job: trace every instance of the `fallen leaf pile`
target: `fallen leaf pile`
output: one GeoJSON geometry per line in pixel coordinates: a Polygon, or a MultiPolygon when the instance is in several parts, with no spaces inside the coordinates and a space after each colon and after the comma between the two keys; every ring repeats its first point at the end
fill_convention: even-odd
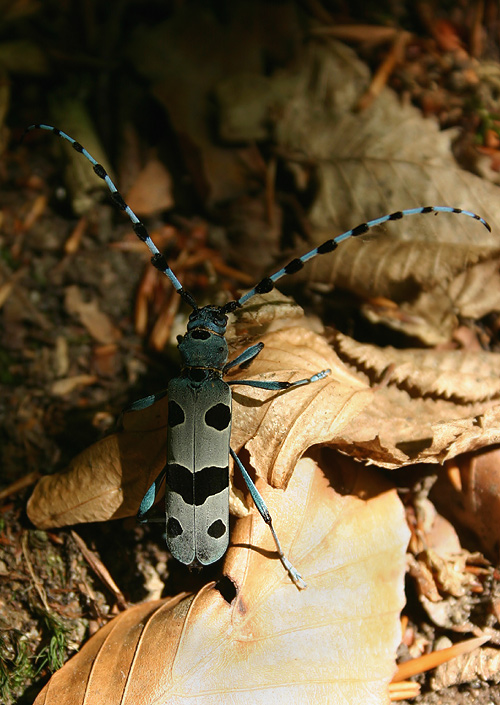
{"type": "MultiPolygon", "coordinates": [[[[393,211],[426,205],[452,205],[479,212],[493,227],[492,234],[460,217],[443,215],[410,217],[383,227],[385,237],[372,236],[348,241],[331,257],[319,257],[295,276],[325,291],[337,286],[367,298],[384,297],[398,304],[398,316],[392,310],[387,313],[367,304],[364,310],[370,320],[387,324],[432,345],[448,340],[460,317],[479,318],[500,307],[500,247],[497,234],[500,224],[497,187],[458,168],[450,150],[455,131],[440,131],[435,121],[423,118],[419,110],[402,102],[388,87],[367,111],[358,112],[355,107],[369,80],[368,68],[344,45],[330,42],[326,44],[309,44],[297,71],[284,79],[281,75],[274,80],[279,86],[286,85],[287,90],[261,91],[260,101],[278,101],[281,109],[275,125],[275,138],[286,165],[295,179],[299,190],[310,185],[312,163],[317,192],[308,215],[311,226],[311,247],[359,224],[393,211]]],[[[235,101],[246,99],[245,76],[239,76],[235,101]]],[[[303,242],[295,251],[298,257],[304,250],[303,242]]]]}
{"type": "MultiPolygon", "coordinates": [[[[221,300],[251,275],[252,282],[343,231],[392,211],[440,204],[477,212],[492,225],[492,233],[471,218],[457,214],[411,215],[342,243],[335,253],[316,257],[295,275],[279,281],[283,288],[302,285],[328,303],[333,289],[342,289],[363,314],[367,343],[328,327],[278,292],[255,298],[231,317],[227,337],[232,359],[258,341],[265,346],[251,364],[230,370],[226,381],[263,380],[296,381],[327,369],[329,374],[316,383],[278,392],[234,385],[231,442],[264,496],[285,552],[309,586],[299,592],[279,562],[269,529],[257,513],[238,473],[233,471],[230,508],[236,518],[219,579],[194,592],[126,607],[128,599],[80,537],[74,541],[101,581],[111,583],[117,616],[99,615],[101,627],[38,695],[35,705],[165,705],[185,703],[336,703],[377,705],[418,692],[418,683],[398,683],[404,678],[441,663],[431,631],[435,627],[457,639],[472,631],[477,640],[443,646],[450,657],[490,640],[486,661],[441,669],[435,678],[439,688],[480,677],[495,681],[500,639],[499,575],[489,560],[500,560],[498,444],[500,440],[500,354],[492,351],[500,302],[500,217],[498,187],[458,168],[450,151],[455,131],[444,131],[386,87],[366,109],[359,109],[370,88],[370,72],[350,48],[326,38],[305,38],[295,6],[279,2],[279,39],[263,31],[276,9],[273,3],[235,3],[224,24],[208,6],[182,3],[164,20],[130,29],[127,59],[150,92],[157,110],[168,114],[175,155],[191,198],[224,227],[201,227],[172,266],[185,286],[188,271],[204,295],[215,285],[221,300]],[[420,631],[403,610],[405,568],[414,602],[429,623],[420,631]],[[486,556],[465,549],[451,519],[473,530],[486,556]],[[395,338],[412,342],[398,349],[380,342],[390,327],[395,338]],[[219,276],[236,274],[231,284],[219,284],[219,276]]],[[[64,246],[65,264],[53,269],[64,298],[57,341],[50,352],[28,351],[35,358],[45,356],[47,388],[56,397],[96,385],[104,400],[127,342],[119,324],[127,316],[106,290],[128,275],[129,264],[90,220],[95,176],[88,162],[72,150],[73,210],[83,215],[64,246]],[[123,269],[93,269],[79,260],[83,280],[73,279],[73,264],[94,236],[102,252],[115,254],[123,269]],[[71,358],[73,327],[83,348],[71,358]]],[[[27,505],[28,518],[41,529],[135,517],[145,493],[165,465],[168,403],[166,396],[149,408],[123,414],[120,428],[77,455],[63,472],[40,478],[27,505]]],[[[184,203],[177,203],[177,182],[159,149],[141,149],[134,129],[127,127],[139,178],[123,188],[133,207],[149,219],[175,204],[179,209],[167,226],[161,218],[154,241],[167,251],[182,230],[184,203]]],[[[140,282],[135,315],[141,337],[152,331],[158,349],[185,327],[183,306],[173,289],[154,329],[148,316],[161,297],[153,269],[140,282]]],[[[27,319],[43,343],[56,325],[26,295],[12,296],[17,281],[6,266],[5,300],[10,333],[27,319]]],[[[73,134],[73,100],[54,108],[54,122],[73,134]]],[[[77,138],[106,163],[87,121],[77,138]]],[[[128,358],[127,380],[136,381],[145,359],[138,350],[135,368],[128,358]]],[[[27,233],[47,206],[42,198],[23,224],[27,233]]],[[[157,581],[148,594],[162,595],[163,586],[152,560],[148,567],[157,581]]],[[[80,410],[101,398],[79,396],[80,410]]],[[[31,339],[23,326],[19,346],[31,339]]],[[[43,604],[50,604],[35,580],[43,604]]]]}
{"type": "Polygon", "coordinates": [[[257,484],[274,517],[284,547],[294,564],[307,577],[308,589],[299,593],[282,569],[266,526],[255,514],[237,521],[219,583],[210,583],[196,593],[134,606],[103,627],[52,679],[36,700],[36,705],[95,703],[140,705],[194,702],[204,705],[219,703],[347,702],[351,705],[387,702],[387,687],[394,673],[394,652],[400,640],[399,612],[403,603],[403,578],[408,531],[398,496],[376,473],[340,457],[336,463],[320,461],[321,468],[309,457],[300,461],[286,491],[274,490],[262,480],[257,484]],[[344,486],[344,494],[338,494],[331,485],[344,486]]]}
{"type": "MultiPolygon", "coordinates": [[[[280,586],[293,596],[276,600],[291,607],[295,631],[302,608],[306,625],[298,630],[302,641],[309,627],[317,635],[313,613],[325,613],[319,603],[311,608],[319,568],[314,561],[331,566],[342,560],[337,541],[343,545],[357,574],[360,566],[354,552],[366,549],[367,536],[396,529],[390,516],[362,522],[349,539],[343,535],[342,522],[350,517],[349,503],[354,492],[365,500],[374,493],[365,473],[361,465],[336,454],[328,461],[343,469],[329,480],[342,520],[333,519],[328,509],[325,479],[314,481],[315,490],[306,489],[308,461],[296,462],[311,445],[321,443],[389,468],[421,460],[439,462],[460,447],[487,446],[495,435],[498,410],[495,387],[490,385],[490,395],[480,392],[480,379],[494,378],[496,361],[482,353],[383,350],[355,342],[337,333],[332,348],[323,337],[309,330],[299,308],[276,294],[268,304],[256,304],[236,321],[230,341],[236,352],[252,343],[255,326],[265,332],[259,337],[266,345],[248,370],[235,371],[228,379],[301,379],[328,367],[331,374],[319,382],[280,393],[235,386],[232,445],[238,452],[244,448],[264,490],[272,497],[288,497],[289,507],[273,511],[281,540],[290,545],[288,523],[296,526],[290,557],[310,585],[303,604],[280,564],[271,563],[280,586]],[[383,385],[369,384],[370,373],[379,378],[392,361],[394,372],[383,385]],[[466,401],[468,385],[459,386],[463,375],[471,375],[474,401],[466,401]],[[326,525],[334,540],[317,538],[326,525]],[[302,511],[313,512],[314,517],[303,518],[302,511]],[[417,441],[424,428],[428,435],[417,441]]],[[[251,515],[241,491],[233,490],[231,510],[239,516],[249,515],[241,523],[251,535],[234,532],[223,572],[237,588],[236,603],[227,604],[214,586],[208,586],[198,596],[133,608],[100,633],[50,683],[46,702],[63,702],[76,674],[90,703],[101,683],[84,675],[94,661],[115,652],[113,642],[120,639],[127,645],[123,654],[126,684],[107,683],[110,704],[122,691],[133,703],[136,691],[151,693],[138,702],[177,702],[161,698],[172,692],[181,700],[194,690],[201,697],[234,697],[209,665],[213,660],[236,660],[234,680],[243,691],[250,686],[250,675],[259,658],[252,645],[239,654],[242,637],[232,615],[244,608],[245,613],[274,595],[268,562],[274,553],[268,530],[254,510],[251,515]],[[143,657],[153,664],[159,659],[151,650],[162,632],[162,650],[171,643],[173,663],[146,685],[141,679],[143,657]],[[194,659],[190,644],[188,623],[203,642],[212,645],[206,659],[194,659]],[[259,588],[240,603],[238,588],[256,584],[259,588]],[[199,689],[207,669],[215,680],[205,691],[199,689]],[[239,670],[250,656],[257,659],[245,677],[239,670]],[[266,543],[263,554],[244,548],[262,540],[266,543]],[[218,649],[229,652],[224,659],[218,649]]],[[[125,413],[122,431],[107,437],[77,457],[65,473],[41,478],[28,504],[28,515],[38,527],[46,528],[87,521],[102,521],[136,514],[143,495],[165,463],[167,400],[163,399],[144,411],[125,413]]],[[[267,692],[284,678],[280,691],[311,689],[319,703],[338,687],[349,703],[366,702],[364,674],[351,675],[345,661],[341,667],[327,649],[311,652],[302,678],[296,673],[292,684],[285,678],[288,649],[297,649],[287,630],[285,612],[283,625],[276,625],[285,653],[266,636],[266,655],[271,648],[276,655],[276,664],[262,681],[253,676],[252,698],[261,687],[267,692]],[[343,671],[345,684],[334,684],[343,671]],[[330,665],[326,672],[321,665],[324,657],[330,665]],[[362,681],[354,690],[350,678],[362,681]]],[[[352,585],[344,574],[336,588],[324,583],[321,594],[330,604],[343,605],[360,622],[352,585]]],[[[378,557],[374,561],[386,575],[361,579],[377,590],[390,587],[403,599],[393,575],[398,561],[381,562],[378,557]]],[[[364,629],[356,630],[358,642],[349,647],[345,629],[331,634],[333,652],[337,653],[340,638],[342,654],[365,649],[372,641],[364,629]]],[[[259,644],[262,638],[249,621],[244,630],[259,644]]],[[[394,604],[385,595],[378,604],[394,604]]],[[[390,546],[385,537],[379,539],[379,546],[390,546]]],[[[385,702],[380,693],[370,702],[385,702]]],[[[434,620],[440,621],[435,609],[429,609],[434,620]]],[[[420,563],[416,576],[428,569],[420,563]]],[[[104,672],[111,666],[106,656],[104,672]]],[[[438,601],[441,612],[447,603],[438,601]]],[[[360,660],[369,669],[369,659],[360,660]]]]}

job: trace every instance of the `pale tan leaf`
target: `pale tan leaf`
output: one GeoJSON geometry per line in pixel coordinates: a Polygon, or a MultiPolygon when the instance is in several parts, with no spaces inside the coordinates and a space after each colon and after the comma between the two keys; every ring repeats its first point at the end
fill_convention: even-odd
{"type": "Polygon", "coordinates": [[[500,442],[500,407],[492,401],[460,406],[450,401],[419,398],[411,398],[407,391],[389,387],[375,393],[371,404],[354,421],[343,429],[342,436],[335,442],[336,446],[351,455],[388,468],[394,468],[418,462],[428,462],[441,463],[463,452],[477,449],[500,442]]]}
{"type": "Polygon", "coordinates": [[[92,385],[98,383],[98,378],[96,375],[82,374],[55,380],[50,386],[50,392],[55,396],[63,396],[70,393],[78,388],[92,385]]]}
{"type": "Polygon", "coordinates": [[[100,309],[96,300],[93,300],[88,302],[83,299],[81,291],[78,286],[73,285],[66,288],[65,297],[65,309],[72,315],[79,319],[90,335],[98,342],[104,344],[108,344],[116,342],[121,336],[121,332],[112,323],[109,317],[100,309]]]}
{"type": "Polygon", "coordinates": [[[301,460],[285,492],[273,489],[259,479],[258,484],[271,511],[286,551],[308,582],[308,590],[298,592],[276,558],[269,531],[256,514],[237,521],[224,567],[225,578],[218,584],[209,583],[196,594],[139,605],[121,614],[94,636],[72,660],[56,673],[36,701],[36,705],[103,705],[170,705],[195,702],[200,705],[221,705],[233,703],[344,703],[364,705],[388,704],[388,687],[395,670],[395,652],[400,639],[399,612],[403,604],[404,553],[409,534],[399,498],[377,475],[344,458],[332,455],[326,478],[311,459],[301,460]]]}

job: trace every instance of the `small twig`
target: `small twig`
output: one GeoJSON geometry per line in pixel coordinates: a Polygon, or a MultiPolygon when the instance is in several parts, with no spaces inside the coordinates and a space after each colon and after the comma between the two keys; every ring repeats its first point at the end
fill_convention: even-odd
{"type": "Polygon", "coordinates": [[[391,682],[396,683],[405,680],[410,677],[432,669],[460,655],[471,652],[489,640],[490,636],[482,636],[460,642],[448,648],[432,652],[410,660],[398,665],[398,669],[391,682]]]}
{"type": "Polygon", "coordinates": [[[391,701],[407,700],[418,696],[420,692],[420,686],[418,683],[411,681],[400,681],[402,682],[392,683],[389,684],[389,696],[391,701]]]}
{"type": "Polygon", "coordinates": [[[32,472],[13,482],[7,487],[0,491],[0,502],[6,498],[11,495],[15,494],[20,491],[33,484],[39,479],[40,475],[39,471],[32,471],[32,472]]]}
{"type": "Polygon", "coordinates": [[[81,552],[84,558],[97,576],[102,582],[112,593],[121,609],[128,609],[128,604],[123,594],[114,581],[109,572],[97,555],[89,549],[81,537],[73,530],[71,530],[71,534],[74,540],[81,552]]]}
{"type": "Polygon", "coordinates": [[[480,58],[483,51],[483,32],[484,10],[484,0],[479,0],[474,4],[472,4],[471,8],[474,13],[469,37],[469,47],[471,56],[475,58],[480,58]]]}
{"type": "Polygon", "coordinates": [[[405,48],[411,36],[410,32],[402,31],[397,34],[392,47],[389,53],[377,70],[368,89],[358,102],[356,108],[357,110],[361,111],[367,108],[378,96],[387,83],[389,78],[397,63],[401,61],[405,48]]]}
{"type": "Polygon", "coordinates": [[[88,223],[88,219],[86,216],[82,216],[66,241],[64,245],[64,252],[68,255],[73,254],[78,251],[83,236],[87,227],[88,223]]]}
{"type": "Polygon", "coordinates": [[[52,611],[49,606],[43,585],[40,579],[36,575],[29,555],[28,544],[28,533],[24,532],[21,539],[21,545],[24,558],[29,572],[34,584],[36,590],[47,613],[51,613],[52,611]]]}
{"type": "Polygon", "coordinates": [[[270,227],[275,226],[275,207],[276,193],[275,191],[276,179],[277,161],[275,157],[272,157],[267,165],[266,174],[266,180],[265,197],[267,216],[267,221],[270,227]]]}
{"type": "Polygon", "coordinates": [[[319,27],[315,27],[310,30],[312,35],[321,36],[327,36],[344,41],[369,43],[372,45],[376,45],[388,42],[394,40],[399,31],[397,28],[372,25],[359,24],[351,25],[334,25],[336,24],[319,27]]]}

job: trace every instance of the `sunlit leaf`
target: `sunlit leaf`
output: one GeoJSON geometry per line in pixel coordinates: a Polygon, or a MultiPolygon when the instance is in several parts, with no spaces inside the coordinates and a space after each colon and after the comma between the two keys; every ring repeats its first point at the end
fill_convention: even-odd
{"type": "Polygon", "coordinates": [[[308,582],[308,590],[297,591],[277,559],[267,527],[256,513],[237,521],[224,566],[224,577],[218,584],[209,583],[196,594],[134,606],[104,627],[54,676],[38,698],[35,705],[102,705],[166,705],[195,702],[199,705],[233,703],[341,703],[368,705],[388,703],[388,685],[395,671],[395,652],[400,639],[399,612],[403,604],[404,555],[409,534],[399,498],[376,474],[345,458],[331,454],[328,463],[321,461],[328,477],[308,457],[299,463],[286,491],[274,490],[259,479],[258,485],[273,515],[286,552],[308,582]]]}

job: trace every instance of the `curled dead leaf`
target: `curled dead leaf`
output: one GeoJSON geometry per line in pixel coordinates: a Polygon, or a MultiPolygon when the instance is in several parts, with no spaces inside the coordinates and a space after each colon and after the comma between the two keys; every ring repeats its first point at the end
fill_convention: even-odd
{"type": "Polygon", "coordinates": [[[372,400],[373,392],[367,383],[351,374],[322,337],[304,328],[289,328],[260,337],[265,347],[249,369],[230,375],[227,379],[262,379],[292,381],[311,376],[321,370],[330,369],[330,374],[323,380],[288,391],[278,393],[245,387],[232,387],[236,424],[232,434],[232,442],[236,450],[244,447],[249,451],[252,464],[257,474],[263,476],[273,487],[286,487],[295,463],[311,445],[330,442],[341,435],[343,427],[355,418],[372,400]]]}
{"type": "Polygon", "coordinates": [[[433,351],[396,350],[358,343],[336,332],[332,338],[333,344],[343,362],[348,365],[362,378],[385,383],[374,393],[372,403],[360,412],[359,416],[345,427],[336,445],[352,455],[389,468],[420,462],[442,463],[460,453],[484,447],[500,441],[500,406],[496,397],[498,356],[494,354],[455,351],[451,354],[433,351]],[[489,387],[492,398],[484,398],[489,387]]]}
{"type": "Polygon", "coordinates": [[[476,650],[472,653],[468,653],[461,655],[449,662],[443,664],[438,667],[431,680],[431,686],[433,690],[442,690],[455,686],[459,686],[468,683],[486,682],[497,685],[500,681],[500,655],[497,648],[487,647],[480,650],[476,650]]]}
{"type": "Polygon", "coordinates": [[[300,593],[288,579],[276,557],[272,540],[260,517],[252,515],[237,521],[220,583],[209,583],[195,595],[182,594],[174,598],[138,605],[121,614],[100,631],[51,680],[36,700],[36,705],[77,705],[84,702],[88,705],[158,705],[189,702],[204,704],[244,703],[347,702],[351,705],[387,703],[389,683],[395,671],[395,652],[400,639],[399,612],[403,604],[404,554],[409,535],[399,497],[379,476],[346,459],[333,454],[320,462],[328,477],[308,458],[301,460],[286,491],[276,490],[258,479],[259,488],[272,513],[287,553],[308,580],[308,590],[300,593]],[[346,494],[345,482],[353,494],[346,494]],[[342,487],[340,495],[332,487],[342,487]]]}
{"type": "Polygon", "coordinates": [[[402,350],[387,346],[382,348],[372,345],[360,343],[336,331],[335,336],[336,347],[344,360],[380,380],[391,365],[391,369],[387,379],[388,384],[393,384],[412,393],[413,396],[453,399],[465,404],[496,398],[500,395],[500,354],[487,351],[406,349],[402,350]]]}
{"type": "Polygon", "coordinates": [[[482,549],[497,563],[500,558],[500,530],[498,519],[500,512],[500,451],[499,446],[472,453],[466,453],[448,461],[446,465],[446,472],[441,473],[433,490],[435,500],[446,514],[462,525],[474,532],[480,541],[482,549]],[[458,474],[458,483],[453,476],[455,470],[458,474]]]}

